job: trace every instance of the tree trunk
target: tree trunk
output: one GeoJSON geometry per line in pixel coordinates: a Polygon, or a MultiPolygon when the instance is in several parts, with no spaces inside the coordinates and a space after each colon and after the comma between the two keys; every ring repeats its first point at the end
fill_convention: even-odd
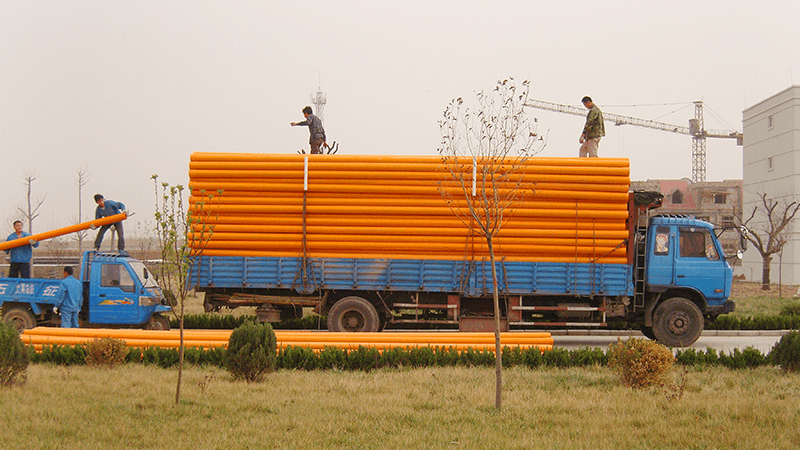
{"type": "Polygon", "coordinates": [[[180,304],[179,331],[179,357],[178,374],[175,401],[177,407],[180,403],[181,386],[182,382],[182,375],[184,360],[184,312],[185,292],[182,296],[180,304]]]}
{"type": "Polygon", "coordinates": [[[762,257],[762,285],[761,290],[770,290],[770,269],[771,265],[772,257],[768,255],[762,257]]]}
{"type": "Polygon", "coordinates": [[[499,299],[498,280],[491,236],[486,236],[487,245],[489,252],[492,275],[494,310],[495,328],[494,332],[495,338],[495,351],[496,389],[496,397],[495,406],[497,410],[500,410],[502,405],[502,357],[500,337],[500,314],[499,299]]]}

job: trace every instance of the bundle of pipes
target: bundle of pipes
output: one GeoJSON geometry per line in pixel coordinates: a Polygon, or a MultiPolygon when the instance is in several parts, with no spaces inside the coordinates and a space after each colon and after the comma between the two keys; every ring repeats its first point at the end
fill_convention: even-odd
{"type": "MultiPolygon", "coordinates": [[[[308,257],[398,259],[485,260],[488,254],[484,240],[466,226],[452,210],[451,206],[465,207],[473,176],[473,160],[463,161],[456,171],[466,182],[467,191],[456,185],[440,157],[193,153],[190,161],[191,211],[208,211],[207,221],[215,227],[203,253],[208,256],[303,256],[303,242],[308,257]],[[450,206],[443,193],[450,196],[450,206]]],[[[625,249],[629,170],[628,159],[598,158],[535,158],[526,159],[512,176],[497,186],[503,194],[516,189],[522,200],[505,211],[504,224],[494,241],[495,253],[509,261],[626,263],[625,249]]]]}
{"type": "MultiPolygon", "coordinates": [[[[361,346],[382,349],[392,348],[433,347],[453,348],[460,351],[469,349],[494,351],[494,333],[438,332],[390,332],[368,333],[335,333],[320,331],[297,331],[275,330],[278,349],[284,349],[289,346],[307,347],[317,351],[329,347],[353,350],[361,346]]],[[[123,340],[130,347],[156,347],[175,348],[179,347],[179,330],[159,331],[128,329],[69,329],[41,327],[26,330],[20,337],[25,344],[32,345],[39,352],[44,345],[70,345],[85,344],[96,338],[111,338],[123,340]]],[[[536,348],[543,351],[551,349],[553,344],[552,335],[547,332],[515,332],[501,334],[501,345],[505,347],[536,348]]],[[[231,334],[231,330],[184,330],[184,344],[188,347],[210,348],[227,346],[231,334]]]]}

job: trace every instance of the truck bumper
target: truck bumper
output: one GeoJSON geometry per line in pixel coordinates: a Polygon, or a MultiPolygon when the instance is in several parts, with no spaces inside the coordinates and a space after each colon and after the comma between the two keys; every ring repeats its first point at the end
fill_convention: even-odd
{"type": "Polygon", "coordinates": [[[726,300],[722,305],[716,306],[709,306],[709,311],[713,317],[715,316],[732,312],[735,310],[735,302],[731,300],[726,300]]]}

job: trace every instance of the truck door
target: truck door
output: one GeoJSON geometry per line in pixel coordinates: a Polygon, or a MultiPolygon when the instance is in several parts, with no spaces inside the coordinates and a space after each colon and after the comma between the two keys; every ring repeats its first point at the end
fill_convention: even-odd
{"type": "Polygon", "coordinates": [[[105,262],[100,264],[100,270],[95,266],[92,271],[93,285],[96,287],[90,296],[89,322],[94,323],[134,324],[138,322],[137,293],[136,278],[131,275],[125,265],[105,262]]]}
{"type": "Polygon", "coordinates": [[[721,298],[725,296],[725,262],[720,256],[721,249],[717,248],[717,243],[709,229],[686,226],[678,228],[679,240],[679,250],[675,263],[675,285],[692,287],[701,292],[708,299],[721,298]]]}
{"type": "Polygon", "coordinates": [[[674,245],[675,237],[672,231],[674,227],[660,225],[655,227],[655,232],[648,238],[653,241],[648,247],[651,251],[647,259],[647,282],[651,285],[666,286],[674,284],[674,266],[675,252],[674,245]]]}

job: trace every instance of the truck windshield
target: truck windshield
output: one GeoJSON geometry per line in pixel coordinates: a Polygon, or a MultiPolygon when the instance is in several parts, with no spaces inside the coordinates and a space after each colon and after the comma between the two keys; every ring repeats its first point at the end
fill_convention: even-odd
{"type": "Polygon", "coordinates": [[[157,288],[158,286],[154,278],[143,263],[139,261],[129,261],[130,265],[134,272],[140,280],[145,288],[157,288]],[[146,279],[144,273],[148,274],[146,279]]]}
{"type": "Polygon", "coordinates": [[[718,260],[719,256],[713,237],[710,231],[706,229],[690,227],[680,227],[680,257],[693,257],[706,258],[710,260],[718,260]]]}

